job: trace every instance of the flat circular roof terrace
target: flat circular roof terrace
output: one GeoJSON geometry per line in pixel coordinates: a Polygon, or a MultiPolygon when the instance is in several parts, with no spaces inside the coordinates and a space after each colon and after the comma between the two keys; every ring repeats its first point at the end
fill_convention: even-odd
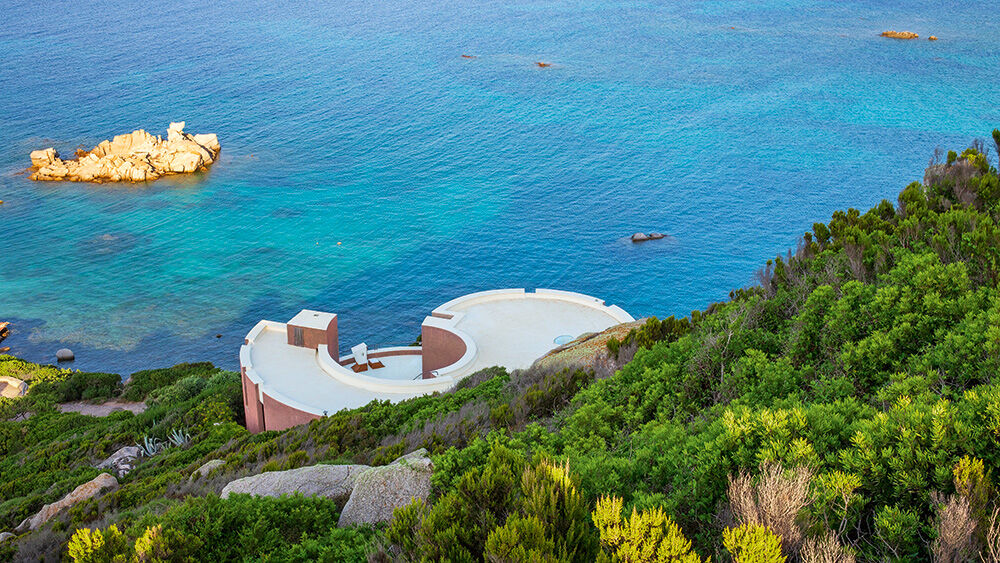
{"type": "Polygon", "coordinates": [[[526,368],[554,348],[585,333],[602,331],[611,326],[635,320],[619,307],[605,305],[602,300],[576,293],[540,289],[533,293],[522,290],[498,290],[471,294],[444,304],[433,312],[431,318],[455,314],[454,330],[467,334],[476,345],[478,352],[471,373],[487,367],[500,366],[513,370],[526,368]]]}
{"type": "Polygon", "coordinates": [[[475,293],[444,303],[425,318],[421,328],[421,346],[380,349],[340,357],[336,314],[304,310],[288,323],[262,321],[248,334],[240,353],[248,428],[252,431],[283,429],[346,408],[358,408],[373,400],[398,401],[432,392],[447,390],[464,377],[488,367],[501,366],[511,370],[526,368],[552,349],[583,334],[600,331],[635,319],[619,307],[606,305],[602,300],[576,293],[541,289],[531,293],[519,288],[475,293]]]}

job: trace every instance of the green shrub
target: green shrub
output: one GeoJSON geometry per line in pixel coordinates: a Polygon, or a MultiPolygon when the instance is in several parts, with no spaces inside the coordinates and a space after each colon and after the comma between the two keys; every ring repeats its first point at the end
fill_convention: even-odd
{"type": "Polygon", "coordinates": [[[56,401],[63,402],[86,400],[108,399],[117,395],[122,387],[121,378],[118,374],[74,372],[59,380],[50,380],[38,383],[31,388],[31,392],[39,394],[46,393],[54,395],[56,401]]]}
{"type": "Polygon", "coordinates": [[[874,515],[875,535],[880,543],[877,549],[881,552],[881,557],[891,561],[910,561],[920,559],[923,551],[920,535],[920,515],[915,511],[893,506],[882,506],[874,515]]]}
{"type": "Polygon", "coordinates": [[[192,537],[203,543],[197,552],[197,559],[205,561],[220,561],[254,559],[266,559],[294,552],[303,557],[312,554],[331,561],[330,556],[339,552],[357,555],[371,544],[372,534],[368,529],[337,530],[335,524],[339,516],[336,502],[322,497],[307,497],[297,494],[278,498],[233,495],[224,500],[212,494],[205,497],[190,497],[172,506],[160,515],[147,514],[136,521],[132,529],[136,531],[157,525],[177,531],[177,537],[192,537]],[[341,542],[347,543],[342,551],[341,542]]]}
{"type": "Polygon", "coordinates": [[[197,375],[191,375],[179,380],[168,386],[158,388],[150,392],[147,397],[147,401],[152,404],[157,404],[167,406],[176,405],[192,398],[199,394],[207,385],[207,381],[203,376],[197,375]]]}
{"type": "Polygon", "coordinates": [[[126,381],[122,397],[127,400],[134,401],[142,401],[154,390],[169,386],[184,378],[195,376],[201,379],[207,379],[217,374],[218,370],[209,362],[180,364],[170,368],[140,371],[135,373],[126,381]]]}
{"type": "Polygon", "coordinates": [[[489,561],[529,561],[543,563],[554,563],[560,561],[567,561],[556,556],[556,547],[554,541],[545,534],[545,526],[539,519],[533,516],[523,517],[513,514],[503,525],[492,530],[486,540],[484,547],[484,560],[489,561]]]}
{"type": "Polygon", "coordinates": [[[107,530],[80,528],[73,534],[67,547],[68,556],[76,563],[109,563],[116,560],[123,560],[130,549],[126,539],[116,526],[112,525],[107,530]]]}
{"type": "Polygon", "coordinates": [[[593,522],[599,533],[602,559],[614,562],[631,563],[671,562],[682,563],[698,563],[703,560],[692,550],[692,543],[685,538],[677,524],[661,509],[639,512],[634,509],[630,518],[622,519],[622,499],[618,497],[603,497],[598,501],[592,516],[593,522]]]}
{"type": "Polygon", "coordinates": [[[668,342],[673,341],[691,331],[691,323],[688,318],[676,319],[673,315],[661,321],[655,317],[648,318],[644,324],[637,328],[632,328],[621,341],[613,337],[608,339],[606,346],[612,357],[618,358],[620,349],[634,345],[639,348],[650,348],[653,344],[664,341],[668,342]]]}
{"type": "Polygon", "coordinates": [[[723,533],[723,544],[728,552],[732,555],[734,563],[783,563],[787,558],[781,554],[781,538],[777,536],[765,526],[746,524],[737,528],[728,528],[723,533]]]}
{"type": "Polygon", "coordinates": [[[32,386],[42,383],[61,381],[73,373],[71,369],[62,369],[54,366],[34,364],[6,354],[0,354],[0,376],[11,376],[26,381],[32,386]]]}

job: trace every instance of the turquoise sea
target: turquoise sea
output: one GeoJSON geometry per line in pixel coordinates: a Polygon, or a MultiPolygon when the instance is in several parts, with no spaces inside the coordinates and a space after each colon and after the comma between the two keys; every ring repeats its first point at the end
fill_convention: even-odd
{"type": "Polygon", "coordinates": [[[750,284],[763,262],[795,245],[798,235],[839,208],[866,209],[921,176],[934,147],[961,148],[1000,125],[1000,13],[995,2],[761,0],[757,1],[335,2],[8,2],[0,29],[0,283],[0,320],[13,320],[16,333],[4,343],[26,360],[51,361],[60,346],[76,350],[76,369],[126,372],[202,359],[235,369],[242,336],[260,319],[285,320],[303,307],[339,312],[343,346],[364,340],[371,345],[411,342],[432,307],[467,292],[500,287],[549,287],[594,294],[639,316],[687,314],[750,284]],[[208,173],[138,185],[34,183],[23,174],[30,150],[52,146],[64,153],[137,128],[164,135],[168,122],[185,120],[188,133],[216,132],[223,146],[222,158],[208,173]],[[668,239],[636,245],[625,241],[635,231],[663,231],[668,239]],[[883,29],[914,30],[922,39],[901,42],[877,36],[883,29]]]}

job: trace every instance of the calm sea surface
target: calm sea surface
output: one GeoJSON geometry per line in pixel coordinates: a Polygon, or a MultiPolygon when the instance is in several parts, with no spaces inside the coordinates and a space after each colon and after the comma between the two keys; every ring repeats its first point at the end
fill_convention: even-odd
{"type": "Polygon", "coordinates": [[[962,148],[1000,125],[1000,13],[995,2],[723,1],[621,2],[170,2],[8,2],[0,10],[0,249],[0,320],[14,321],[16,333],[6,342],[23,358],[49,362],[63,345],[77,351],[76,368],[120,372],[206,359],[234,369],[243,335],[261,318],[284,321],[303,307],[339,312],[343,347],[365,339],[370,345],[412,342],[424,315],[437,305],[467,292],[502,287],[550,287],[594,294],[639,316],[686,314],[750,283],[762,262],[795,244],[797,236],[836,209],[870,207],[919,177],[935,147],[962,148]],[[168,122],[184,120],[191,133],[216,132],[223,146],[222,158],[208,173],[138,185],[33,183],[23,173],[30,150],[52,146],[63,153],[139,127],[164,136],[168,122]],[[634,246],[624,238],[635,231],[667,232],[666,240],[634,246]],[[914,30],[922,39],[902,42],[877,37],[883,29],[914,30]]]}

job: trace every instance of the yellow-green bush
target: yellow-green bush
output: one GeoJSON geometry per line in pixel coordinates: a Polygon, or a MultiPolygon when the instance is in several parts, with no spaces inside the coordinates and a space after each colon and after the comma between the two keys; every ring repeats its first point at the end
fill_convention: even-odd
{"type": "Polygon", "coordinates": [[[781,551],[781,539],[765,526],[749,524],[745,524],[739,527],[726,529],[723,533],[723,545],[733,558],[734,563],[784,563],[786,558],[781,551]]]}
{"type": "Polygon", "coordinates": [[[599,532],[603,557],[613,562],[632,563],[699,563],[702,559],[693,551],[691,542],[685,538],[677,524],[659,508],[640,512],[634,509],[630,517],[623,520],[621,515],[622,509],[622,498],[612,496],[600,498],[592,515],[593,521],[599,532]]]}

